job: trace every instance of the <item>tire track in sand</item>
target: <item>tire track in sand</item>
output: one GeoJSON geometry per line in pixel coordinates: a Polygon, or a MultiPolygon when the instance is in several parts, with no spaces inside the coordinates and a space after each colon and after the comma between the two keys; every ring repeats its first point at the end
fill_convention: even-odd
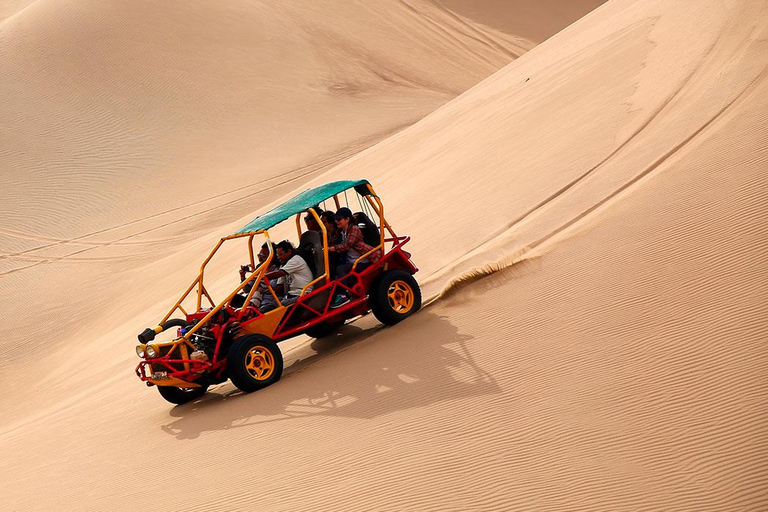
{"type": "MultiPolygon", "coordinates": [[[[383,132],[366,137],[339,152],[307,165],[298,168],[289,172],[306,171],[223,204],[210,207],[152,227],[109,241],[101,243],[59,257],[40,257],[40,260],[32,264],[2,272],[0,272],[0,278],[14,273],[21,272],[45,263],[51,263],[69,259],[80,254],[96,249],[116,245],[128,245],[124,241],[150,232],[236,204],[273,190],[293,182],[320,174],[339,163],[364,150],[386,137],[401,130],[412,123],[408,122],[383,132]]],[[[281,178],[283,176],[275,176],[264,180],[253,183],[247,186],[221,193],[193,203],[177,207],[145,217],[85,234],[80,236],[67,239],[63,239],[27,250],[6,254],[0,254],[0,260],[13,258],[17,259],[30,258],[29,254],[43,249],[79,242],[87,238],[137,224],[195,206],[201,203],[210,201],[281,178]]]]}
{"type": "MultiPolygon", "coordinates": [[[[537,240],[516,252],[513,257],[508,255],[481,269],[476,268],[462,273],[450,281],[431,301],[451,292],[454,286],[480,279],[526,259],[528,253],[587,217],[648,175],[676,154],[735,106],[751,95],[768,73],[768,68],[765,68],[736,95],[709,119],[682,141],[670,149],[639,173],[587,209],[537,240]]],[[[707,63],[714,60],[713,51],[722,36],[722,31],[710,48],[706,58],[690,72],[682,82],[680,87],[655,109],[651,116],[641,125],[623,142],[600,162],[495,232],[470,252],[474,252],[493,243],[499,237],[568,193],[590,176],[594,175],[614,159],[631,143],[655,123],[692,81],[700,70],[708,68],[707,63]]],[[[469,255],[434,270],[433,275],[441,275],[467,260],[469,255]]],[[[425,281],[430,282],[431,277],[425,281]]]]}
{"type": "Polygon", "coordinates": [[[743,102],[757,90],[759,85],[768,75],[768,68],[766,68],[757,76],[737,95],[697,129],[682,141],[667,151],[642,171],[598,202],[545,236],[531,244],[528,248],[533,249],[540,246],[587,217],[604,206],[610,203],[629,188],[650,175],[689,144],[701,136],[713,125],[720,120],[735,106],[743,102]]]}

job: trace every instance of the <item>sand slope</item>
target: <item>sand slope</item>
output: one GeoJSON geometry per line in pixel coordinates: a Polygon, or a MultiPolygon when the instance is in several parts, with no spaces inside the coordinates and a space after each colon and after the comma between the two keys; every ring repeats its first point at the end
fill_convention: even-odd
{"type": "Polygon", "coordinates": [[[703,9],[685,16],[699,15],[692,26],[677,26],[676,17],[688,12],[682,3],[662,8],[652,2],[638,6],[619,2],[606,6],[540,45],[532,57],[522,58],[424,120],[337,168],[337,176],[373,176],[384,198],[394,196],[388,205],[395,225],[413,225],[412,219],[428,222],[429,228],[414,238],[413,247],[421,256],[420,261],[439,283],[478,262],[498,260],[538,246],[578,221],[589,221],[638,183],[690,151],[742,109],[749,109],[767,73],[762,26],[745,22],[751,16],[761,17],[763,3],[738,3],[730,8],[703,9]],[[449,199],[444,203],[419,200],[437,187],[449,199]],[[414,171],[419,178],[400,187],[399,176],[414,171]],[[664,49],[685,46],[686,61],[681,59],[681,52],[664,49]],[[444,214],[449,204],[452,215],[444,214]]]}
{"type": "Polygon", "coordinates": [[[29,5],[35,2],[35,0],[5,0],[2,2],[0,2],[0,22],[16,14],[22,10],[29,5]]]}
{"type": "Polygon", "coordinates": [[[4,185],[14,186],[16,194],[4,198],[2,214],[15,226],[40,231],[54,223],[61,235],[74,236],[101,224],[87,215],[85,206],[131,219],[156,213],[161,208],[141,195],[165,188],[176,193],[162,202],[166,209],[264,178],[333,149],[412,122],[524,52],[531,45],[521,40],[518,50],[486,33],[481,40],[465,22],[423,2],[384,4],[380,13],[363,4],[334,2],[290,3],[231,2],[226,5],[187,1],[179,11],[178,6],[73,0],[62,2],[38,1],[2,23],[4,96],[0,113],[13,130],[4,133],[2,166],[4,185]],[[202,195],[199,183],[216,171],[225,173],[227,181],[209,183],[202,195]],[[66,227],[58,218],[64,211],[77,221],[66,227]],[[88,188],[100,184],[101,195],[90,194],[88,188]]]}
{"type": "Polygon", "coordinates": [[[494,27],[510,34],[515,34],[540,43],[559,31],[564,27],[605,3],[605,0],[585,0],[577,2],[554,0],[438,0],[439,4],[454,12],[487,26],[494,27]]]}
{"type": "MultiPolygon", "coordinates": [[[[413,122],[515,58],[533,43],[511,36],[475,29],[472,23],[427,2],[385,2],[375,9],[365,3],[337,2],[212,2],[154,3],[39,0],[0,23],[0,121],[0,262],[0,306],[15,319],[0,345],[3,357],[22,358],[21,345],[66,337],[86,318],[94,318],[93,297],[101,304],[125,298],[122,272],[172,255],[200,237],[207,248],[210,230],[251,212],[353,154],[413,122]],[[51,324],[40,326],[41,313],[51,324]]],[[[129,318],[147,307],[118,301],[121,318],[129,318]]],[[[168,267],[143,276],[151,284],[168,278],[168,267]]],[[[179,288],[177,280],[162,293],[179,288]]],[[[199,259],[200,247],[191,252],[199,259]]]]}
{"type": "MultiPolygon", "coordinates": [[[[413,236],[411,246],[427,296],[440,298],[412,319],[385,330],[368,317],[347,326],[333,339],[283,345],[291,368],[281,383],[254,395],[241,395],[230,384],[219,386],[198,403],[171,409],[149,390],[137,388],[128,334],[163,306],[161,301],[122,324],[101,313],[82,325],[83,342],[65,353],[39,386],[49,404],[0,423],[0,448],[15,455],[0,471],[2,493],[12,508],[128,509],[146,500],[180,510],[361,510],[759,510],[767,507],[768,425],[764,411],[768,373],[766,306],[766,165],[768,161],[768,4],[759,1],[679,2],[613,0],[424,119],[318,177],[317,182],[348,176],[369,177],[383,197],[394,227],[413,236]],[[104,368],[87,366],[79,379],[67,373],[80,362],[106,361],[104,368]]],[[[140,273],[124,270],[125,287],[144,291],[151,273],[176,274],[199,259],[186,254],[181,261],[149,261],[140,273]]],[[[239,224],[222,218],[216,234],[239,224]]],[[[170,290],[175,276],[152,285],[170,290]]],[[[23,404],[6,397],[6,403],[23,410],[23,404]]]]}

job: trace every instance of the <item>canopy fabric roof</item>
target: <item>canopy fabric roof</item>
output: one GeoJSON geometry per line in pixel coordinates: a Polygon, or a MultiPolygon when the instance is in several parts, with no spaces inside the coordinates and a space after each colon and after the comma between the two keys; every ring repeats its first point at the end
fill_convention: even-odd
{"type": "Polygon", "coordinates": [[[233,235],[245,234],[268,229],[293,216],[308,209],[337,194],[351,188],[359,187],[357,191],[368,194],[366,186],[370,183],[366,180],[346,180],[328,183],[305,191],[266,213],[256,218],[233,235]]]}

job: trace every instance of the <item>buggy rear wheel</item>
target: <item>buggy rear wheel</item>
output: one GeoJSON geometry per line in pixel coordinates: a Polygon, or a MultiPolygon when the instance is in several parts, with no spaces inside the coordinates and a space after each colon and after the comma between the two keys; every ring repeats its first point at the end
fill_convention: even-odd
{"type": "Polygon", "coordinates": [[[238,338],[233,342],[227,357],[227,370],[231,381],[236,387],[245,392],[249,393],[270,385],[276,382],[280,379],[283,369],[283,360],[282,355],[276,343],[265,335],[253,334],[238,338]]]}
{"type": "Polygon", "coordinates": [[[208,386],[203,384],[202,386],[191,388],[183,388],[172,386],[157,386],[158,391],[163,398],[169,402],[177,405],[181,405],[192,401],[202,396],[207,392],[208,386]]]}
{"type": "Polygon", "coordinates": [[[401,270],[393,270],[383,273],[372,285],[369,295],[369,303],[376,318],[381,322],[387,325],[393,325],[405,319],[420,309],[422,300],[419,286],[413,276],[401,270]]]}

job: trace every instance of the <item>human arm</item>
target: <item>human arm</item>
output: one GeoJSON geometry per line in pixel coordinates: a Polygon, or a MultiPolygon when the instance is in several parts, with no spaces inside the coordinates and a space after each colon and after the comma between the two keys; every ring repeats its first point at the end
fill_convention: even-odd
{"type": "Polygon", "coordinates": [[[266,280],[271,280],[286,276],[289,274],[283,269],[279,269],[274,271],[266,273],[265,276],[266,280]]]}

